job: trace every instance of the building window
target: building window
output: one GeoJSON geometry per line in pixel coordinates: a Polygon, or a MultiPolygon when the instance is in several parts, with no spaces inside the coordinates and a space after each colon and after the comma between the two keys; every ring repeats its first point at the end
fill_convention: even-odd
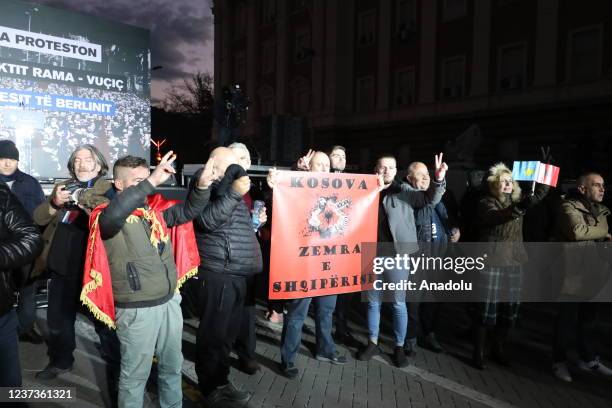
{"type": "Polygon", "coordinates": [[[602,42],[602,31],[601,27],[591,27],[574,31],[570,33],[569,50],[569,80],[575,82],[579,82],[596,80],[601,76],[602,42]]]}
{"type": "Polygon", "coordinates": [[[266,95],[261,98],[261,116],[271,116],[274,112],[274,99],[273,95],[266,95]]]}
{"type": "Polygon", "coordinates": [[[300,11],[304,9],[309,6],[309,0],[292,0],[291,3],[291,10],[294,12],[300,11]]]}
{"type": "Polygon", "coordinates": [[[467,0],[443,0],[442,17],[443,21],[448,21],[464,17],[467,13],[467,0]]]}
{"type": "Polygon", "coordinates": [[[506,46],[500,48],[499,53],[498,82],[498,89],[502,91],[509,91],[525,88],[526,72],[526,44],[515,44],[506,46]]]}
{"type": "Polygon", "coordinates": [[[415,90],[415,73],[414,68],[399,70],[396,75],[395,98],[395,105],[400,106],[412,104],[414,102],[415,90]]]}
{"type": "Polygon", "coordinates": [[[242,36],[246,34],[247,20],[247,10],[246,3],[241,1],[236,4],[235,17],[235,33],[237,37],[242,36]]]}
{"type": "Polygon", "coordinates": [[[300,87],[294,90],[293,99],[293,113],[299,115],[303,115],[309,112],[310,106],[310,90],[306,87],[300,87]]]}
{"type": "Polygon", "coordinates": [[[458,98],[463,96],[465,92],[465,57],[461,56],[447,59],[443,61],[442,73],[443,77],[442,84],[442,97],[445,99],[458,98]]]}
{"type": "Polygon", "coordinates": [[[244,82],[246,79],[246,56],[243,51],[235,56],[234,63],[234,76],[236,82],[244,82]]]}
{"type": "Polygon", "coordinates": [[[268,42],[263,45],[262,50],[262,60],[261,58],[262,66],[262,74],[267,74],[275,72],[276,60],[276,42],[268,42]]]}
{"type": "Polygon", "coordinates": [[[358,112],[367,112],[373,110],[375,103],[375,83],[373,77],[370,76],[357,79],[357,108],[358,112]]]}
{"type": "Polygon", "coordinates": [[[358,24],[358,44],[361,46],[365,46],[374,44],[376,40],[376,15],[375,11],[369,11],[360,14],[358,24]]]}
{"type": "Polygon", "coordinates": [[[301,31],[296,33],[295,42],[295,62],[301,62],[307,60],[314,56],[314,52],[311,47],[311,38],[310,31],[301,31]]]}
{"type": "Polygon", "coordinates": [[[416,24],[417,20],[416,15],[416,0],[397,0],[397,14],[396,27],[399,34],[404,30],[409,30],[416,31],[416,24]]]}
{"type": "Polygon", "coordinates": [[[262,0],[262,24],[268,24],[273,23],[276,19],[276,0],[262,0]]]}

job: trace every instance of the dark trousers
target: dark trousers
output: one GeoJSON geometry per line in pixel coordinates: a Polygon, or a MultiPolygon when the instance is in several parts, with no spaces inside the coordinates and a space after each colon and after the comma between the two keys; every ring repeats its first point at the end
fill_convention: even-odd
{"type": "Polygon", "coordinates": [[[0,387],[20,387],[22,383],[20,367],[20,361],[19,357],[17,327],[18,323],[16,311],[12,310],[0,316],[0,387]]]}
{"type": "MultiPolygon", "coordinates": [[[[439,315],[440,303],[436,302],[421,302],[418,308],[418,317],[420,324],[421,332],[423,336],[427,336],[431,333],[435,333],[439,315]]],[[[409,320],[409,329],[411,325],[409,320]]],[[[409,318],[410,320],[410,313],[409,318]]]]}
{"type": "Polygon", "coordinates": [[[238,336],[235,341],[234,348],[239,358],[244,361],[252,360],[256,358],[256,352],[255,354],[256,344],[255,319],[255,284],[253,276],[247,279],[247,292],[245,301],[245,305],[238,336]]]}
{"type": "Polygon", "coordinates": [[[17,313],[19,324],[18,331],[20,335],[33,329],[36,318],[36,307],[35,294],[37,281],[34,281],[20,289],[17,307],[17,313]]]}
{"type": "Polygon", "coordinates": [[[82,277],[77,275],[67,276],[52,274],[48,290],[48,304],[47,317],[49,332],[47,341],[50,364],[60,368],[67,368],[71,367],[74,361],[73,353],[76,347],[75,336],[75,322],[77,313],[80,307],[79,303],[79,299],[82,283],[82,277]]]}
{"type": "Polygon", "coordinates": [[[351,304],[353,296],[353,293],[348,293],[344,294],[341,294],[337,296],[336,306],[334,314],[335,314],[335,327],[336,329],[335,334],[336,338],[344,337],[349,334],[348,323],[348,316],[350,312],[351,304]]]}
{"type": "Polygon", "coordinates": [[[555,363],[567,361],[567,352],[574,333],[576,333],[576,347],[581,359],[587,362],[595,360],[597,356],[597,346],[596,335],[594,330],[596,325],[598,310],[598,303],[594,302],[590,303],[572,302],[574,303],[558,303],[558,313],[555,325],[555,330],[553,350],[553,358],[555,363]]]}
{"type": "MultiPolygon", "coordinates": [[[[70,368],[74,362],[73,353],[76,347],[75,328],[76,316],[80,309],[80,303],[79,299],[82,286],[82,276],[67,276],[52,274],[48,292],[48,304],[47,315],[49,334],[47,341],[50,364],[60,368],[70,368]]],[[[100,339],[100,353],[102,358],[109,363],[118,366],[120,358],[119,343],[115,332],[87,313],[88,318],[93,320],[95,329],[100,339]]]]}
{"type": "Polygon", "coordinates": [[[244,313],[247,290],[247,279],[208,271],[200,270],[199,275],[202,285],[200,294],[201,308],[201,314],[196,343],[197,354],[195,367],[201,392],[205,397],[218,387],[227,384],[230,369],[229,354],[239,333],[244,313]]]}

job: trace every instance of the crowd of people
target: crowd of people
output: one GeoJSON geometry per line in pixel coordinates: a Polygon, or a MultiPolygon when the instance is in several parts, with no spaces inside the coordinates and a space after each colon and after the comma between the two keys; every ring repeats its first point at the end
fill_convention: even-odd
{"type": "MultiPolygon", "coordinates": [[[[18,341],[43,342],[36,329],[33,282],[45,273],[49,278],[46,343],[49,362],[35,377],[47,382],[71,370],[74,363],[76,315],[81,311],[92,320],[100,339],[100,352],[117,387],[113,390],[119,407],[141,407],[153,360],[157,365],[159,402],[162,407],[181,406],[182,329],[181,286],[196,273],[199,321],[195,367],[201,392],[207,407],[248,400],[252,395],[230,382],[230,352],[237,352],[241,370],[254,375],[260,368],[256,355],[255,306],[257,282],[268,279],[271,222],[270,207],[280,172],[272,168],[267,177],[267,192],[255,189],[247,173],[251,163],[248,148],[240,143],[214,149],[205,165],[194,177],[184,202],[169,201],[153,191],[175,173],[173,152],[168,152],[151,173],[147,160],[131,155],[115,158],[111,169],[103,153],[91,144],[77,145],[67,159],[67,171],[72,179],[58,183],[46,199],[36,179],[18,169],[20,153],[13,141],[0,140],[0,294],[0,386],[21,386],[18,341]],[[260,211],[253,210],[259,199],[267,203],[260,211]]],[[[523,218],[546,198],[550,188],[542,184],[524,193],[504,163],[491,166],[473,203],[471,217],[451,212],[444,203],[448,168],[441,154],[435,156],[432,175],[426,163],[414,162],[408,166],[406,179],[399,180],[396,157],[383,154],[375,164],[379,193],[377,242],[398,245],[410,256],[422,251],[442,257],[451,245],[467,239],[495,244],[486,268],[479,272],[478,283],[485,300],[471,305],[473,365],[484,370],[488,356],[504,366],[511,363],[504,344],[518,317],[526,251],[523,247],[523,218]],[[516,250],[506,251],[503,243],[512,243],[516,250]]],[[[284,301],[268,300],[267,320],[282,325],[280,373],[294,380],[301,370],[296,364],[304,322],[313,304],[316,329],[315,359],[335,365],[345,364],[349,356],[338,352],[337,343],[356,350],[356,359],[366,361],[380,353],[381,304],[390,302],[393,337],[393,364],[404,367],[419,346],[438,353],[445,350],[436,335],[442,304],[398,289],[390,300],[374,289],[366,293],[367,344],[362,344],[349,329],[349,317],[358,305],[354,294],[316,296],[284,301]]],[[[577,178],[575,189],[557,201],[552,240],[569,244],[611,241],[608,223],[609,209],[602,204],[605,190],[603,175],[588,171],[577,178]]],[[[560,381],[573,381],[567,355],[572,334],[577,331],[578,369],[612,377],[612,371],[600,361],[596,344],[597,302],[559,303],[554,335],[552,372],[560,381]]],[[[311,151],[296,161],[295,170],[315,172],[345,172],[346,148],[335,145],[329,152],[311,151]]],[[[382,278],[389,283],[418,278],[406,270],[387,269],[382,278]]]]}
{"type": "Polygon", "coordinates": [[[105,147],[100,151],[112,162],[128,154],[142,156],[148,154],[151,134],[149,115],[150,107],[149,100],[134,93],[109,91],[55,83],[47,83],[31,80],[11,78],[0,78],[0,88],[38,93],[108,101],[115,103],[115,116],[103,116],[91,113],[81,112],[36,109],[19,107],[3,107],[0,113],[0,139],[9,139],[16,143],[22,154],[22,168],[34,177],[59,177],[64,175],[65,164],[71,152],[79,145],[90,144],[105,147]],[[23,136],[9,118],[11,113],[25,114],[23,112],[40,114],[40,120],[30,121],[31,133],[23,136]],[[45,161],[35,160],[36,157],[47,157],[45,161]]]}

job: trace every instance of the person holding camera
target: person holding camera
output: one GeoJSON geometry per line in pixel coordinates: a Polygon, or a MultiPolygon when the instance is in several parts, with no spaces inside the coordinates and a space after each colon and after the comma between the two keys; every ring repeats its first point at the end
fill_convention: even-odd
{"type": "MultiPolygon", "coordinates": [[[[42,256],[37,259],[33,269],[33,275],[38,275],[47,268],[50,274],[48,294],[47,320],[49,329],[47,341],[49,361],[48,365],[35,376],[39,379],[52,379],[63,373],[71,370],[74,362],[73,353],[76,347],[74,327],[77,313],[80,307],[79,299],[83,277],[84,254],[89,230],[88,223],[91,210],[106,200],[104,194],[112,188],[110,182],[104,178],[108,170],[108,165],[102,154],[95,146],[86,144],[78,147],[70,155],[67,166],[71,179],[56,184],[49,198],[35,209],[33,217],[35,223],[46,228],[43,234],[45,245],[42,256]]],[[[106,332],[102,325],[95,328],[100,336],[102,347],[109,347],[116,342],[113,332],[106,332]]],[[[108,351],[108,357],[119,352],[108,351]]]]}

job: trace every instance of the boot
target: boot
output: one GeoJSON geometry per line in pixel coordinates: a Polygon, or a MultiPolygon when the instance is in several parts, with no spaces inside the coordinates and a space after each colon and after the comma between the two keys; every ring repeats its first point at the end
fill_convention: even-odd
{"type": "Polygon", "coordinates": [[[474,367],[481,370],[485,368],[485,346],[487,334],[487,326],[476,325],[474,331],[474,347],[473,356],[472,360],[474,367]]]}
{"type": "Polygon", "coordinates": [[[500,364],[507,367],[511,365],[511,363],[506,354],[505,351],[504,345],[509,331],[509,327],[500,326],[496,326],[494,330],[494,340],[491,351],[491,358],[500,364]]]}

